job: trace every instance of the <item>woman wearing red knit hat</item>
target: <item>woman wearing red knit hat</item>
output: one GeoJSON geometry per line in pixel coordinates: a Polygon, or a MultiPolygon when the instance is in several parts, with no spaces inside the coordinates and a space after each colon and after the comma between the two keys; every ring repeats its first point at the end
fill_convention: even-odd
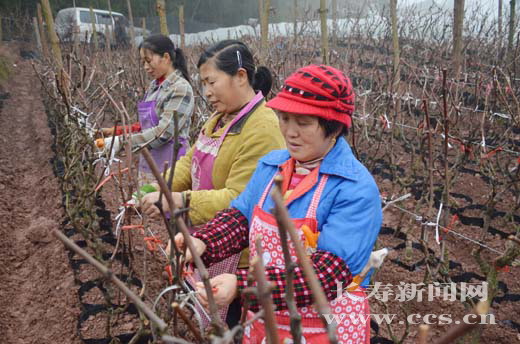
{"type": "MultiPolygon", "coordinates": [[[[369,275],[357,286],[344,293],[336,291],[339,285],[348,286],[367,264],[381,225],[382,214],[378,188],[370,173],[354,156],[344,136],[352,124],[352,114],[354,110],[354,94],[350,80],[340,70],[324,65],[300,68],[286,80],[282,90],[267,105],[278,112],[281,130],[287,145],[287,150],[274,151],[260,159],[256,170],[243,193],[203,228],[194,234],[196,247],[206,265],[211,265],[249,246],[251,259],[258,255],[253,243],[258,234],[262,236],[263,259],[267,279],[273,282],[272,296],[276,309],[276,318],[280,339],[291,338],[289,313],[285,299],[286,274],[282,248],[275,219],[270,210],[275,206],[270,194],[275,175],[283,176],[282,190],[287,207],[331,306],[331,311],[339,317],[328,316],[337,321],[337,335],[339,343],[369,343],[370,331],[370,313],[364,289],[368,281],[369,275]]],[[[303,343],[327,343],[327,335],[319,315],[314,308],[312,293],[305,280],[302,269],[298,266],[295,270],[294,289],[298,310],[302,317],[303,343]]],[[[238,269],[237,273],[218,275],[210,281],[216,289],[214,296],[218,305],[226,305],[239,296],[247,285],[247,269],[238,269]]],[[[244,335],[244,343],[263,343],[265,338],[264,323],[260,319],[247,328],[244,335]]],[[[198,285],[202,304],[207,303],[204,289],[198,285]]],[[[175,242],[181,249],[184,245],[184,238],[178,234],[175,242]]],[[[249,310],[258,311],[258,304],[253,302],[249,310]]],[[[296,255],[291,247],[291,256],[296,260],[296,255]]]]}

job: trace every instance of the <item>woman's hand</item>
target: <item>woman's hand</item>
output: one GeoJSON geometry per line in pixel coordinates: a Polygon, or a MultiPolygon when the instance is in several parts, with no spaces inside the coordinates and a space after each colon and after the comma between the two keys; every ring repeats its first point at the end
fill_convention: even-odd
{"type": "MultiPolygon", "coordinates": [[[[153,192],[147,194],[141,199],[140,204],[143,213],[148,216],[153,217],[157,217],[161,214],[159,210],[155,204],[159,199],[160,192],[159,191],[153,192]]],[[[175,192],[171,193],[175,205],[178,209],[184,207],[181,193],[175,192]]],[[[161,204],[163,212],[167,212],[170,211],[168,203],[166,198],[164,195],[161,199],[161,204]]]]}
{"type": "MultiPolygon", "coordinates": [[[[203,254],[206,248],[206,244],[201,240],[195,237],[191,237],[195,250],[196,254],[201,255],[203,254]]],[[[178,250],[182,252],[186,249],[186,246],[183,233],[179,233],[174,237],[175,244],[178,250]]],[[[193,262],[193,256],[190,250],[187,248],[185,255],[185,263],[193,262]]],[[[170,252],[169,250],[172,243],[169,242],[167,247],[166,252],[169,256],[170,252]]]]}
{"type": "Polygon", "coordinates": [[[113,127],[111,128],[102,128],[99,130],[102,134],[102,135],[106,137],[111,136],[115,135],[114,134],[114,129],[113,127]]]}
{"type": "MultiPolygon", "coordinates": [[[[229,305],[238,295],[237,278],[235,274],[222,274],[215,277],[210,280],[211,285],[213,290],[213,295],[217,306],[222,307],[229,305]]],[[[203,282],[198,282],[196,286],[198,293],[198,298],[200,302],[205,308],[209,308],[206,291],[203,282]]]]}

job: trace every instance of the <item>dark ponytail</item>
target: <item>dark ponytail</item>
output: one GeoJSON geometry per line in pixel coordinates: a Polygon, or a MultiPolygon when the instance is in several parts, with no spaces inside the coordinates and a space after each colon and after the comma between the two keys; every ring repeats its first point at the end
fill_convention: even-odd
{"type": "Polygon", "coordinates": [[[264,96],[267,96],[271,89],[273,80],[270,70],[266,67],[262,66],[256,67],[252,53],[244,43],[237,40],[224,40],[212,46],[203,52],[199,59],[197,66],[199,68],[209,60],[213,58],[218,69],[232,76],[236,75],[240,68],[245,68],[249,83],[255,91],[261,91],[264,96]]]}
{"type": "Polygon", "coordinates": [[[179,48],[175,48],[174,50],[174,54],[173,65],[175,69],[179,70],[185,79],[189,82],[190,82],[190,78],[188,73],[186,60],[183,51],[179,48]]]}
{"type": "Polygon", "coordinates": [[[273,80],[272,75],[270,71],[267,67],[263,66],[256,67],[256,71],[253,78],[252,88],[261,91],[264,96],[267,96],[271,89],[273,80]]]}
{"type": "Polygon", "coordinates": [[[166,53],[168,53],[172,62],[173,67],[181,72],[182,76],[190,83],[190,79],[185,58],[183,51],[179,48],[176,48],[170,38],[164,35],[160,34],[156,34],[148,37],[140,44],[139,49],[145,49],[150,51],[155,54],[162,56],[166,53]]]}

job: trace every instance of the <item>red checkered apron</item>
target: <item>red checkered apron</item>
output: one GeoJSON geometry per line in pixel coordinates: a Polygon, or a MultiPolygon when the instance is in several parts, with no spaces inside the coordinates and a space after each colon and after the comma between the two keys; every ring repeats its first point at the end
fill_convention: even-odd
{"type": "MultiPolygon", "coordinates": [[[[329,303],[332,314],[332,319],[336,319],[338,341],[345,344],[364,343],[370,343],[370,317],[368,300],[362,288],[344,294],[329,303]]],[[[275,217],[261,209],[273,182],[273,178],[263,193],[258,204],[254,210],[250,226],[249,241],[253,242],[257,235],[262,235],[263,263],[267,266],[273,266],[285,269],[282,246],[275,217]]],[[[322,344],[328,342],[328,337],[323,323],[314,307],[310,306],[298,308],[302,321],[302,343],[311,343],[322,344]]],[[[328,178],[325,174],[321,179],[315,192],[305,218],[292,220],[299,231],[303,243],[305,239],[301,227],[306,224],[315,234],[317,230],[316,210],[322,193],[328,178]]],[[[266,343],[266,337],[264,323],[261,319],[256,321],[245,330],[243,343],[254,344],[266,343]]],[[[290,331],[290,316],[287,310],[275,311],[279,337],[281,343],[292,343],[292,337],[290,331]]],[[[294,245],[289,239],[289,247],[291,256],[297,261],[294,245]]],[[[254,245],[250,245],[250,260],[257,255],[254,245]]],[[[253,315],[249,312],[249,318],[253,315]]]]}

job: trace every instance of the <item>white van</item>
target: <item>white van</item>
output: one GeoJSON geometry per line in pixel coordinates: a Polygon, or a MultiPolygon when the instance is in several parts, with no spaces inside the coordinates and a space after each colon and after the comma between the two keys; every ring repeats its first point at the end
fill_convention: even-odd
{"type": "MultiPolygon", "coordinates": [[[[93,32],[90,9],[88,8],[74,7],[76,8],[67,8],[60,10],[57,14],[55,19],[56,31],[61,41],[71,41],[73,38],[74,26],[77,26],[79,30],[79,37],[80,41],[89,43],[96,34],[99,41],[102,45],[105,41],[106,29],[107,23],[112,33],[115,29],[116,21],[120,21],[124,28],[128,37],[130,36],[128,20],[120,13],[112,11],[111,13],[105,10],[93,9],[95,20],[95,30],[93,32]]],[[[143,35],[143,28],[134,27],[135,36],[143,35]]],[[[147,30],[145,34],[149,35],[151,31],[147,30]]]]}

